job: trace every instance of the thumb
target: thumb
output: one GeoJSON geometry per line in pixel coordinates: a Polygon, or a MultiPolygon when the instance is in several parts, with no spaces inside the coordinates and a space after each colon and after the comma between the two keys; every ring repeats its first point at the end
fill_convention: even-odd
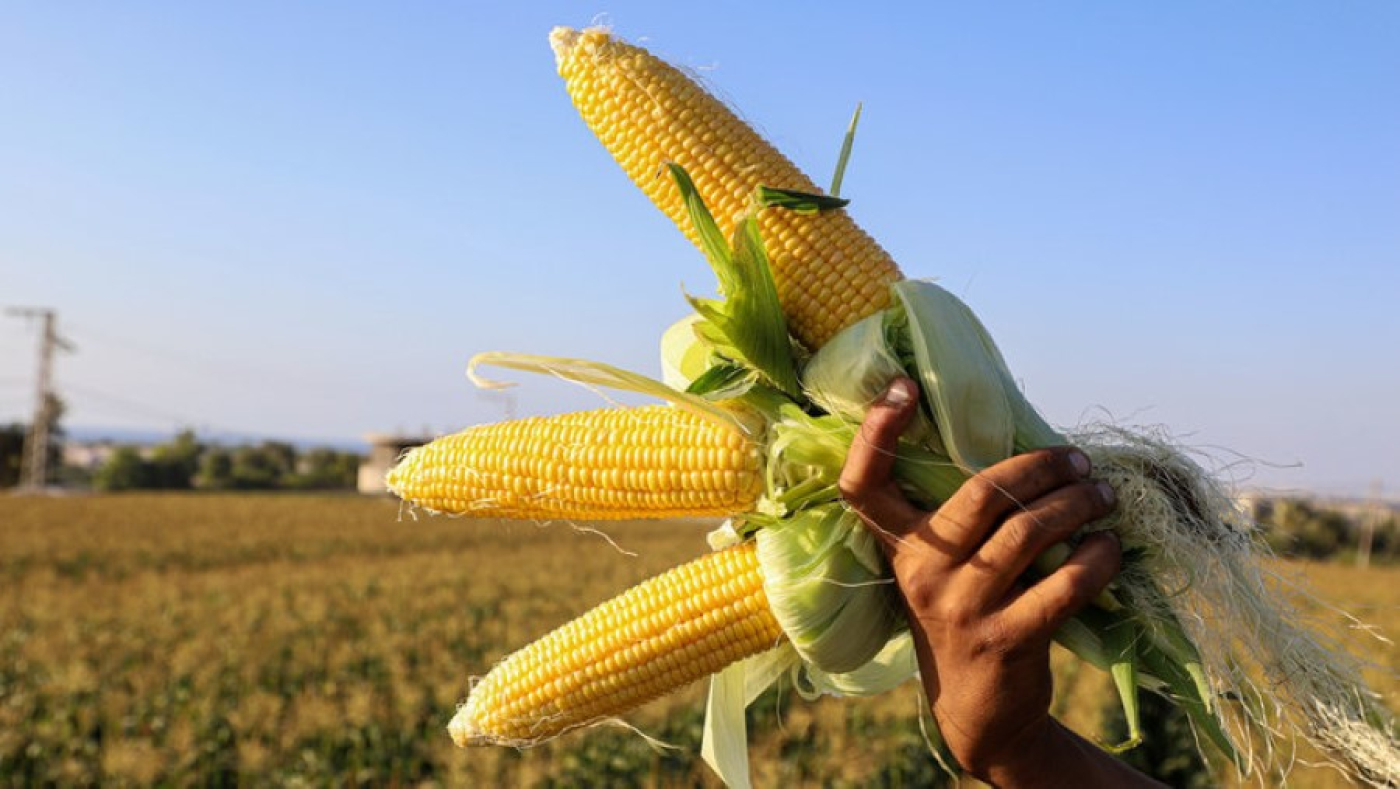
{"type": "Polygon", "coordinates": [[[918,407],[918,387],[911,379],[902,377],[896,379],[869,410],[848,452],[838,484],[844,500],[878,533],[902,534],[926,514],[909,502],[895,484],[892,476],[896,458],[898,439],[911,422],[918,407]]]}

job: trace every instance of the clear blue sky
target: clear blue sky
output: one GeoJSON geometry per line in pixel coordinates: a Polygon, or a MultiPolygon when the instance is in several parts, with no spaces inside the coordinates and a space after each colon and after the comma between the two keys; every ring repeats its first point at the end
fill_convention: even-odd
{"type": "MultiPolygon", "coordinates": [[[[79,352],[59,358],[58,380],[71,405],[70,424],[229,430],[294,437],[354,438],[369,430],[446,430],[502,417],[503,402],[478,394],[461,375],[468,356],[489,349],[586,356],[653,373],[660,330],[687,311],[680,291],[713,288],[702,258],[628,181],[576,116],[557,76],[546,39],[552,25],[603,22],[704,77],[819,181],[827,180],[848,115],[859,100],[866,111],[845,188],[855,217],[915,276],[936,277],[971,303],[992,329],[1032,398],[1060,425],[1098,419],[1168,426],[1189,443],[1263,461],[1246,482],[1363,494],[1374,479],[1400,490],[1400,5],[1390,2],[818,4],[762,3],[18,3],[0,9],[0,305],[53,306],[79,352]]],[[[34,331],[16,318],[0,318],[0,420],[25,418],[30,404],[34,331]]],[[[520,415],[592,407],[597,395],[529,377],[514,397],[520,415]]]]}

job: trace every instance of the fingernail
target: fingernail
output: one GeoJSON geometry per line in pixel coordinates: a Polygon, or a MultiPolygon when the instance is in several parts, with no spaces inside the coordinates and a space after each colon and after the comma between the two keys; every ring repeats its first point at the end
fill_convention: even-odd
{"type": "Polygon", "coordinates": [[[1108,483],[1100,481],[1096,484],[1097,491],[1104,503],[1108,505],[1114,504],[1116,500],[1116,492],[1108,483]]]}
{"type": "Polygon", "coordinates": [[[1087,476],[1091,470],[1091,464],[1089,458],[1081,452],[1076,450],[1070,453],[1069,458],[1072,466],[1077,474],[1081,476],[1087,476]]]}
{"type": "Polygon", "coordinates": [[[887,389],[883,398],[885,404],[897,408],[902,408],[913,400],[913,393],[909,381],[899,377],[887,389]]]}

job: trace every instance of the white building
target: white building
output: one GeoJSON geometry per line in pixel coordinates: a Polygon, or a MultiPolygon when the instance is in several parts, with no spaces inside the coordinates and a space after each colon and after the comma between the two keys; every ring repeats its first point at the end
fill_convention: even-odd
{"type": "Polygon", "coordinates": [[[371,433],[364,437],[370,448],[365,459],[358,468],[357,489],[361,494],[384,494],[388,492],[384,480],[388,471],[406,450],[428,443],[429,438],[377,433],[371,433]]]}

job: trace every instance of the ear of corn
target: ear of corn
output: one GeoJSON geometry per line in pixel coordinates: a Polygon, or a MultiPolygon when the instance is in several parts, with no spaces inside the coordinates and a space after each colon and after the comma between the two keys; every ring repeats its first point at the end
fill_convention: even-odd
{"type": "Polygon", "coordinates": [[[668,405],[634,408],[609,408],[550,417],[536,417],[471,428],[412,450],[388,473],[387,484],[394,494],[430,510],[488,518],[607,520],[723,516],[749,510],[763,488],[759,449],[738,431],[668,405]]]}
{"type": "MultiPolygon", "coordinates": [[[[680,71],[642,49],[613,38],[606,30],[556,28],[550,35],[560,73],[581,116],[631,178],[698,246],[700,242],[686,212],[684,201],[662,169],[666,163],[679,164],[690,173],[704,201],[714,213],[724,237],[731,236],[736,221],[751,207],[756,188],[762,185],[818,194],[819,187],[735,114],[680,71]]],[[[780,300],[792,334],[809,347],[818,348],[843,327],[890,305],[889,286],[903,277],[891,257],[842,210],[807,215],[769,208],[759,218],[780,300]]]]}
{"type": "Polygon", "coordinates": [[[571,729],[624,713],[781,642],[784,633],[770,611],[752,541],[704,556],[637,585],[504,659],[478,683],[448,728],[458,746],[493,744],[531,746],[571,729]]]}

